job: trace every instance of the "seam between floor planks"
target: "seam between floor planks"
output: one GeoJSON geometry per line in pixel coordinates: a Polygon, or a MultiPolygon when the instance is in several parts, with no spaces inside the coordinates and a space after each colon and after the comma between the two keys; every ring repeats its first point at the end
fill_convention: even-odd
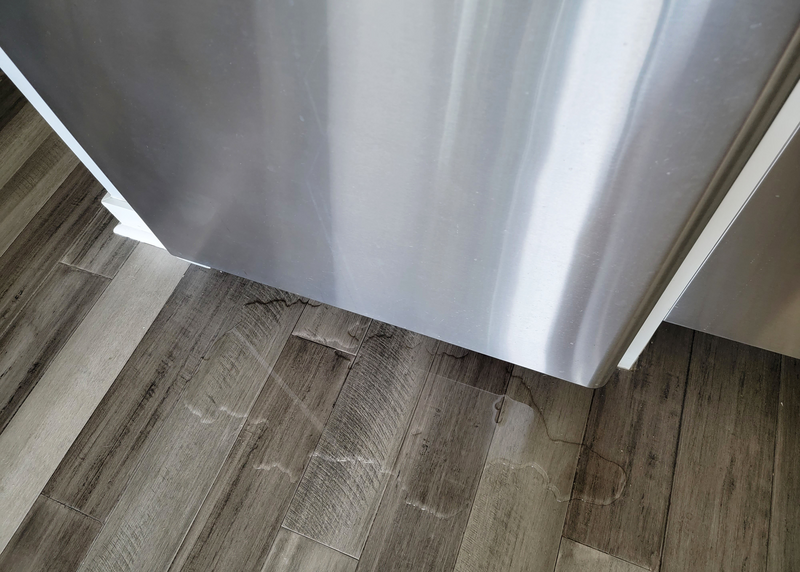
{"type": "Polygon", "coordinates": [[[0,495],[8,510],[6,517],[0,524],[0,550],[4,549],[62,458],[103,396],[97,394],[99,389],[104,394],[131,354],[189,264],[149,247],[139,245],[136,250],[140,253],[126,260],[127,273],[122,271],[109,285],[67,341],[0,437],[0,458],[10,470],[0,475],[0,495]],[[103,382],[99,384],[96,379],[87,380],[87,368],[97,367],[99,373],[105,373],[103,382]],[[72,394],[53,396],[54,385],[63,386],[65,382],[72,394]],[[43,442],[56,449],[44,458],[43,442]],[[145,330],[133,332],[131,328],[138,320],[145,330]],[[59,371],[57,363],[67,381],[54,378],[59,371]],[[74,400],[68,413],[64,410],[70,397],[74,400]],[[104,324],[103,332],[96,331],[98,319],[104,324]],[[67,426],[54,417],[72,421],[73,425],[67,426]],[[79,358],[88,360],[88,364],[79,365],[74,361],[79,358]],[[150,275],[153,268],[160,269],[161,275],[150,275]],[[84,379],[83,384],[71,384],[77,378],[84,379]],[[137,301],[142,308],[135,316],[130,313],[137,311],[137,301]],[[109,299],[120,294],[123,300],[109,299]],[[40,407],[44,407],[47,414],[43,416],[40,407]],[[131,293],[140,295],[131,299],[131,293]],[[103,358],[103,349],[109,353],[103,358]]]}
{"type": "MultiPolygon", "coordinates": [[[[194,516],[189,524],[186,528],[181,538],[179,543],[177,543],[175,551],[165,570],[168,570],[172,568],[176,559],[180,554],[183,545],[187,538],[198,515],[209,498],[214,489],[214,486],[219,478],[225,466],[225,463],[233,450],[237,441],[242,431],[246,425],[253,407],[258,399],[258,397],[265,388],[266,386],[266,382],[264,387],[262,386],[245,418],[245,421],[237,431],[236,436],[232,441],[231,447],[220,464],[213,479],[210,486],[203,497],[202,501],[198,505],[194,516]]],[[[269,381],[269,377],[274,370],[275,366],[283,355],[288,341],[293,334],[291,332],[284,341],[276,359],[274,364],[270,367],[269,371],[265,373],[266,381],[269,381]]],[[[293,332],[302,315],[302,310],[298,315],[290,331],[293,332]]],[[[146,458],[146,452],[139,461],[140,463],[146,458]]],[[[306,341],[327,347],[311,340],[306,340],[306,341]]],[[[131,479],[136,471],[135,470],[131,472],[131,479]]],[[[159,432],[164,430],[165,424],[164,424],[159,432]]],[[[154,438],[151,444],[157,442],[154,438]]],[[[301,302],[305,306],[308,302],[301,302]]],[[[196,375],[197,371],[195,371],[192,376],[196,375]]],[[[273,542],[270,546],[270,550],[274,542],[274,538],[273,542]]],[[[179,400],[176,400],[176,407],[177,405],[179,400]]],[[[283,520],[283,516],[280,521],[281,523],[283,520]]],[[[213,347],[213,341],[210,347],[213,347]]],[[[199,369],[200,365],[199,363],[197,369],[199,369]]],[[[87,553],[91,552],[91,548],[87,553]]]]}
{"type": "Polygon", "coordinates": [[[689,372],[691,371],[692,360],[694,348],[694,340],[696,335],[693,331],[685,377],[686,381],[686,385],[681,406],[681,411],[678,426],[679,427],[676,445],[676,452],[670,486],[670,494],[667,502],[665,523],[661,541],[661,551],[659,555],[656,571],[661,569],[663,566],[664,548],[666,543],[667,529],[668,528],[666,524],[669,520],[672,498],[675,492],[674,485],[677,466],[677,454],[680,449],[681,439],[683,431],[683,422],[688,389],[689,372]]]}

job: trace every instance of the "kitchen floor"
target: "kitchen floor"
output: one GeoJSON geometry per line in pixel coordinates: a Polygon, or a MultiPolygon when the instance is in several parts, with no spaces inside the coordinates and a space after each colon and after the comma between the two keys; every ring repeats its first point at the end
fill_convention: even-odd
{"type": "Polygon", "coordinates": [[[605,388],[593,391],[234,276],[194,266],[113,234],[114,221],[99,203],[103,190],[4,76],[0,78],[0,544],[0,570],[451,571],[575,571],[800,570],[800,361],[664,323],[632,372],[618,372],[605,388]]]}

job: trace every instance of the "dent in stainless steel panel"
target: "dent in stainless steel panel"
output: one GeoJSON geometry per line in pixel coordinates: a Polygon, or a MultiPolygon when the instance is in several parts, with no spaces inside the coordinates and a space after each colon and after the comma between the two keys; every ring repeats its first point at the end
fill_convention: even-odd
{"type": "Polygon", "coordinates": [[[0,7],[0,43],[170,252],[585,385],[602,384],[609,356],[624,349],[623,333],[797,25],[800,5],[792,0],[746,0],[734,6],[722,0],[573,1],[301,0],[275,2],[203,0],[86,1],[12,0],[0,7]]]}
{"type": "Polygon", "coordinates": [[[784,354],[800,358],[800,223],[800,135],[796,132],[752,196],[681,297],[667,318],[671,322],[784,354]]]}

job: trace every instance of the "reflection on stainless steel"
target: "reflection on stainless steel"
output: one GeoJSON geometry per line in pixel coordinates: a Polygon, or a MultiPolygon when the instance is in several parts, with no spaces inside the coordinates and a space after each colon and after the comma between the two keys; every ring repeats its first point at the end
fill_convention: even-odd
{"type": "Polygon", "coordinates": [[[219,0],[98,1],[10,0],[0,8],[0,44],[141,216],[172,253],[433,336],[584,385],[603,383],[610,355],[625,349],[622,337],[684,225],[800,21],[800,4],[793,0],[745,0],[734,7],[722,0],[632,1],[460,0],[307,0],[223,2],[219,0]]]}
{"type": "Polygon", "coordinates": [[[668,317],[668,321],[788,355],[800,358],[800,234],[800,135],[796,132],[746,205],[690,284],[668,317]]]}

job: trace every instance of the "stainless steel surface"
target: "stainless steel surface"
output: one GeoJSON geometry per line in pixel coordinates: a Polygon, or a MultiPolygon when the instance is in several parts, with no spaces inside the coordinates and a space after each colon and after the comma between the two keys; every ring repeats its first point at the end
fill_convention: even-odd
{"type": "Polygon", "coordinates": [[[611,357],[624,349],[626,332],[655,278],[800,20],[800,2],[788,0],[592,1],[289,0],[280,2],[185,0],[99,1],[7,0],[0,8],[0,44],[171,253],[437,337],[584,385],[603,384],[611,357]]]}
{"type": "Polygon", "coordinates": [[[668,321],[780,353],[800,358],[800,223],[800,135],[796,132],[750,199],[690,284],[668,317],[668,321]]]}

